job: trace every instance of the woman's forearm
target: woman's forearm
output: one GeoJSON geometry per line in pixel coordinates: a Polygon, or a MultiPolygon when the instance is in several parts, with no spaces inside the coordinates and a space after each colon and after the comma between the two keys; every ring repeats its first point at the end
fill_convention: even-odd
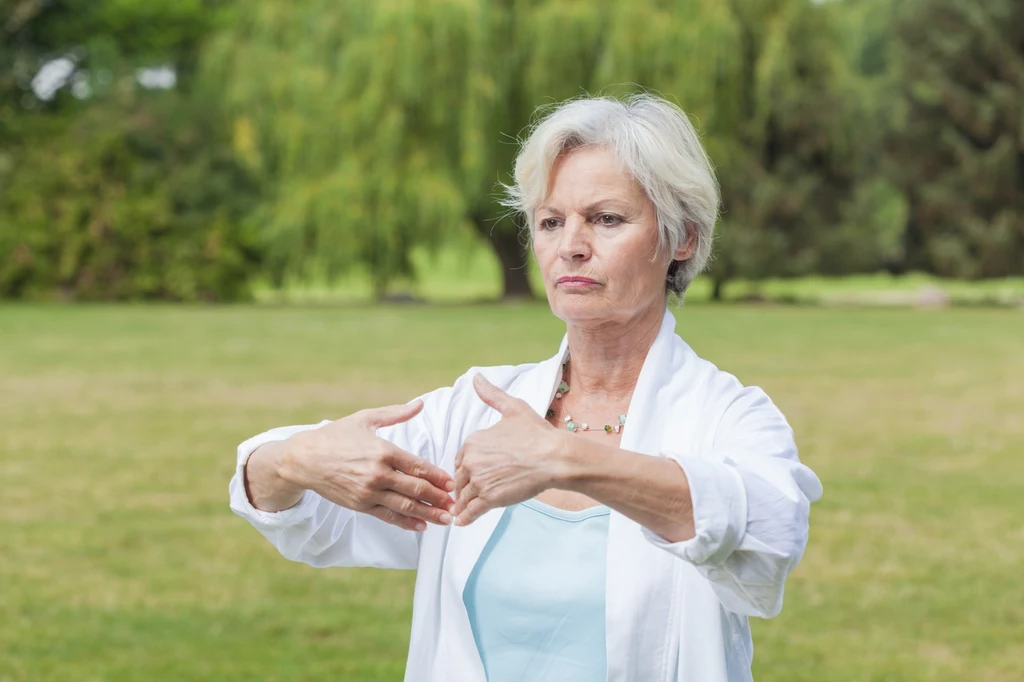
{"type": "Polygon", "coordinates": [[[556,487],[582,493],[623,514],[670,542],[679,542],[691,539],[695,534],[692,503],[688,480],[682,468],[672,459],[644,455],[581,438],[573,434],[565,434],[562,464],[556,487]]]}
{"type": "Polygon", "coordinates": [[[277,474],[279,462],[287,447],[288,440],[267,443],[261,446],[251,454],[245,467],[244,485],[250,502],[257,510],[275,512],[290,508],[298,503],[302,497],[304,490],[286,482],[277,474]]]}

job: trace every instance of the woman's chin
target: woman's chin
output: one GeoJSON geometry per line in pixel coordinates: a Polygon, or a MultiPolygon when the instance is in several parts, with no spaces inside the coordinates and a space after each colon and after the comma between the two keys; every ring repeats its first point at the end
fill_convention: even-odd
{"type": "Polygon", "coordinates": [[[575,292],[568,294],[556,291],[553,296],[549,296],[549,303],[553,313],[557,317],[567,323],[578,323],[588,321],[604,320],[615,316],[615,311],[603,298],[590,294],[582,294],[575,292]]]}

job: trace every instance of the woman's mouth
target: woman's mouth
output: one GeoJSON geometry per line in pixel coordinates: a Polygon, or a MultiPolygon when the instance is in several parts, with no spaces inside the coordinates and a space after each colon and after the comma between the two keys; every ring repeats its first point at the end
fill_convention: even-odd
{"type": "Polygon", "coordinates": [[[598,285],[598,281],[590,278],[577,276],[566,276],[558,279],[556,283],[560,286],[567,288],[583,288],[598,285]]]}

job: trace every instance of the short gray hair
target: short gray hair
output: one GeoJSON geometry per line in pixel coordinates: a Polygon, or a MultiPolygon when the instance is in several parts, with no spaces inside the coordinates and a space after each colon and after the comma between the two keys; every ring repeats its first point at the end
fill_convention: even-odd
{"type": "Polygon", "coordinates": [[[714,232],[720,205],[719,188],[712,165],[690,120],[680,108],[667,100],[646,93],[633,95],[622,101],[609,97],[582,97],[563,102],[533,124],[516,158],[513,185],[504,185],[503,205],[523,215],[532,235],[535,209],[546,196],[551,170],[560,156],[585,147],[606,148],[616,156],[627,173],[636,180],[656,207],[659,235],[659,249],[674,250],[692,236],[695,241],[695,252],[687,261],[673,261],[666,274],[666,290],[682,296],[692,280],[704,269],[710,257],[714,232]]]}

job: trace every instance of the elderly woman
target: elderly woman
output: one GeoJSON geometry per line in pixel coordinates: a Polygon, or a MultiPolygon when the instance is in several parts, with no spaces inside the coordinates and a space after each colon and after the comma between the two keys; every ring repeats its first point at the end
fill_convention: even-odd
{"type": "Polygon", "coordinates": [[[773,617],[781,610],[784,580],[801,558],[808,536],[809,505],[822,495],[819,480],[798,458],[791,429],[770,398],[699,357],[676,333],[667,297],[682,294],[708,260],[719,203],[715,176],[686,114],[664,100],[642,94],[623,102],[605,98],[580,99],[563,104],[537,123],[519,153],[507,204],[524,214],[552,313],[567,324],[558,353],[536,364],[472,368],[451,386],[437,389],[406,405],[367,409],[335,421],[273,429],[241,444],[230,490],[232,509],[251,523],[287,558],[314,565],[417,569],[406,682],[592,681],[641,682],[738,682],[751,679],[752,646],[748,616],[773,617]]]}

